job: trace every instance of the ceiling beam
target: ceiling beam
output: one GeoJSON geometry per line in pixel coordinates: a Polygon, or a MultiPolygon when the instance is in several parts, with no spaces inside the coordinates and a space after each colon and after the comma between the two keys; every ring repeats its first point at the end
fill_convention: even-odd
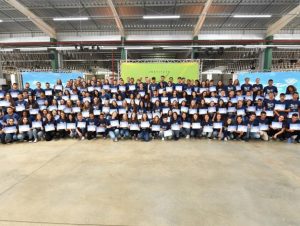
{"type": "Polygon", "coordinates": [[[277,33],[283,28],[290,22],[300,14],[300,5],[298,5],[298,6],[289,12],[285,15],[284,15],[278,20],[274,23],[268,27],[267,31],[266,36],[267,37],[271,36],[277,33]]]}
{"type": "Polygon", "coordinates": [[[123,25],[117,12],[113,2],[111,1],[113,0],[107,0],[108,5],[109,5],[112,12],[117,26],[122,37],[125,37],[125,34],[123,25]]]}
{"type": "Polygon", "coordinates": [[[32,12],[25,6],[16,0],[5,0],[6,2],[12,6],[17,10],[23,14],[28,17],[29,20],[33,22],[36,26],[51,38],[56,38],[56,33],[55,29],[54,29],[46,23],[40,18],[32,12]]]}
{"type": "Polygon", "coordinates": [[[194,29],[193,33],[193,37],[197,36],[199,34],[202,27],[206,18],[207,13],[213,1],[214,0],[207,0],[203,9],[200,15],[197,23],[194,29]]]}

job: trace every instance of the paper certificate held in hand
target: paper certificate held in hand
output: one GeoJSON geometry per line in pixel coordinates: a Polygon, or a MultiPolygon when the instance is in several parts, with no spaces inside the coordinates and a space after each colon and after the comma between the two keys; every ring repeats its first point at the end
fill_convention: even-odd
{"type": "Polygon", "coordinates": [[[17,131],[17,130],[16,126],[9,126],[4,128],[4,133],[9,134],[18,132],[17,131]]]}
{"type": "Polygon", "coordinates": [[[139,125],[137,124],[131,124],[130,126],[130,130],[136,131],[140,130],[139,125]]]}
{"type": "Polygon", "coordinates": [[[82,122],[84,121],[80,122],[77,122],[77,127],[80,128],[85,128],[86,126],[86,122],[82,122]]]}
{"type": "Polygon", "coordinates": [[[29,110],[30,114],[31,115],[35,115],[39,113],[39,109],[31,109],[29,110]]]}
{"type": "Polygon", "coordinates": [[[173,88],[171,87],[166,87],[166,92],[172,92],[173,90],[173,88]]]}
{"type": "Polygon", "coordinates": [[[260,131],[260,127],[258,126],[252,126],[250,130],[251,133],[258,133],[260,131]]]}
{"type": "Polygon", "coordinates": [[[268,131],[269,129],[269,125],[265,124],[261,124],[259,125],[260,131],[268,131]]]}
{"type": "Polygon", "coordinates": [[[160,130],[160,125],[152,125],[152,131],[159,132],[160,130]]]}
{"type": "Polygon", "coordinates": [[[57,130],[66,130],[66,125],[67,127],[66,123],[58,123],[57,126],[57,130]]]}
{"type": "Polygon", "coordinates": [[[32,124],[32,128],[42,128],[42,122],[40,121],[33,121],[32,124]]]}
{"type": "Polygon", "coordinates": [[[237,115],[239,115],[244,116],[245,114],[245,110],[243,109],[238,109],[237,111],[237,115]]]}
{"type": "Polygon", "coordinates": [[[223,126],[222,122],[217,122],[213,123],[213,128],[216,129],[222,129],[222,124],[223,126]]]}
{"type": "Polygon", "coordinates": [[[173,135],[173,134],[172,130],[167,130],[165,131],[164,132],[164,137],[169,137],[173,135]]]}
{"type": "Polygon", "coordinates": [[[177,86],[176,85],[175,90],[181,92],[182,90],[182,86],[177,86]]]}
{"type": "Polygon", "coordinates": [[[25,106],[23,105],[17,105],[16,107],[16,111],[19,112],[24,111],[25,110],[25,106]]]}
{"type": "Polygon", "coordinates": [[[189,110],[189,114],[191,114],[192,115],[197,113],[197,109],[194,109],[190,108],[189,110]]]}
{"type": "Polygon", "coordinates": [[[268,117],[273,117],[274,116],[274,112],[272,110],[268,110],[267,109],[266,114],[268,117]]]}
{"type": "Polygon", "coordinates": [[[191,124],[192,129],[200,129],[201,128],[201,124],[196,122],[195,122],[191,124]]]}
{"type": "Polygon", "coordinates": [[[119,86],[119,90],[122,92],[125,92],[126,91],[126,87],[124,86],[119,86]]]}
{"type": "Polygon", "coordinates": [[[65,128],[70,129],[76,129],[76,124],[74,123],[67,123],[67,127],[65,128]]]}
{"type": "Polygon", "coordinates": [[[285,109],[285,104],[275,104],[274,110],[275,108],[275,110],[284,111],[285,109]]]}
{"type": "Polygon", "coordinates": [[[1,106],[4,107],[9,107],[10,106],[10,102],[8,101],[2,100],[4,101],[0,101],[0,108],[1,106]]]}
{"type": "Polygon", "coordinates": [[[111,126],[114,127],[119,127],[119,121],[117,120],[111,120],[110,123],[111,126]]]}
{"type": "Polygon", "coordinates": [[[300,124],[298,123],[293,123],[295,124],[290,124],[290,130],[292,130],[299,131],[300,129],[300,124]]]}
{"type": "Polygon", "coordinates": [[[229,125],[227,129],[227,131],[231,132],[235,132],[237,128],[237,127],[233,125],[229,125]]]}
{"type": "Polygon", "coordinates": [[[247,126],[243,125],[238,125],[237,130],[239,132],[247,132],[247,128],[248,130],[247,126]]]}
{"type": "Polygon", "coordinates": [[[82,115],[84,118],[88,118],[89,116],[89,111],[84,111],[83,110],[82,115]]]}
{"type": "Polygon", "coordinates": [[[180,126],[177,124],[172,124],[171,126],[171,130],[178,131],[180,130],[180,126]]]}
{"type": "Polygon", "coordinates": [[[204,134],[205,133],[209,133],[213,132],[213,127],[211,126],[204,126],[203,129],[204,134]]]}
{"type": "Polygon", "coordinates": [[[72,110],[73,113],[79,113],[81,111],[80,107],[73,107],[72,110]]]}
{"type": "Polygon", "coordinates": [[[187,108],[189,107],[181,106],[181,110],[180,108],[181,112],[183,112],[187,113],[189,109],[187,108]]]}
{"type": "Polygon", "coordinates": [[[216,112],[216,107],[208,107],[208,111],[209,113],[213,113],[216,112]]]}
{"type": "Polygon", "coordinates": [[[207,114],[208,110],[209,109],[199,109],[199,113],[200,115],[204,115],[207,114]]]}
{"type": "Polygon", "coordinates": [[[129,88],[130,91],[134,91],[136,88],[136,86],[134,85],[130,85],[129,88]]]}
{"type": "Polygon", "coordinates": [[[150,126],[150,125],[149,121],[144,121],[142,122],[141,123],[141,128],[149,128],[150,126]]]}
{"type": "Polygon", "coordinates": [[[273,129],[282,129],[282,122],[272,122],[271,126],[272,126],[273,129]]]}
{"type": "Polygon", "coordinates": [[[129,125],[127,121],[121,121],[120,124],[120,128],[128,128],[129,125]]]}
{"type": "Polygon", "coordinates": [[[54,124],[48,124],[46,125],[45,126],[45,130],[46,132],[55,131],[55,127],[54,124]]]}
{"type": "Polygon", "coordinates": [[[30,126],[28,125],[19,125],[19,131],[20,133],[24,132],[28,132],[30,130],[30,126]]]}
{"type": "Polygon", "coordinates": [[[185,128],[190,129],[191,127],[191,123],[189,122],[183,122],[183,128],[185,128]]]}
{"type": "Polygon", "coordinates": [[[53,89],[58,90],[62,90],[62,85],[55,85],[55,88],[53,89]]]}
{"type": "Polygon", "coordinates": [[[94,110],[93,111],[94,115],[100,115],[101,111],[96,109],[94,110]]]}
{"type": "Polygon", "coordinates": [[[87,128],[88,131],[91,132],[95,132],[96,130],[96,126],[94,125],[88,125],[87,128]]]}
{"type": "Polygon", "coordinates": [[[219,108],[218,111],[220,114],[227,114],[227,109],[225,108],[219,108]]]}
{"type": "Polygon", "coordinates": [[[106,132],[104,131],[106,130],[105,127],[100,127],[102,126],[98,127],[97,128],[97,132],[100,133],[106,132]]]}

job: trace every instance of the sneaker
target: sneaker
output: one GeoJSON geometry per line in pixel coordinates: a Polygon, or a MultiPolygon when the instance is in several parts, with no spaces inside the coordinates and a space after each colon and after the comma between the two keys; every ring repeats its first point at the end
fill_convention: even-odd
{"type": "Polygon", "coordinates": [[[188,135],[187,134],[186,139],[190,139],[190,135],[188,135]]]}
{"type": "Polygon", "coordinates": [[[27,142],[31,143],[34,141],[30,140],[27,142]]]}
{"type": "Polygon", "coordinates": [[[118,142],[118,139],[116,138],[115,137],[114,142],[118,142]]]}
{"type": "Polygon", "coordinates": [[[35,140],[32,142],[37,143],[37,139],[33,139],[35,140]]]}
{"type": "Polygon", "coordinates": [[[228,141],[227,136],[226,138],[225,136],[224,141],[228,141]]]}
{"type": "Polygon", "coordinates": [[[82,135],[81,140],[84,140],[86,138],[83,136],[82,135]]]}
{"type": "Polygon", "coordinates": [[[287,143],[293,143],[293,139],[292,138],[288,138],[287,143]]]}
{"type": "Polygon", "coordinates": [[[164,139],[166,138],[162,137],[162,141],[166,140],[164,139]]]}

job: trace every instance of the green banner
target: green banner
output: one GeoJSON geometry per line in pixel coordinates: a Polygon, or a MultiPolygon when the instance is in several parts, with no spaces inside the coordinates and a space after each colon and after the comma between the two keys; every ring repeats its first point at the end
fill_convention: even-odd
{"type": "Polygon", "coordinates": [[[159,82],[159,79],[163,74],[166,78],[173,77],[175,82],[178,77],[183,77],[187,79],[196,80],[194,79],[199,79],[199,62],[184,62],[182,63],[121,63],[121,77],[126,81],[128,77],[136,79],[140,79],[144,80],[146,76],[150,78],[155,77],[159,82]]]}

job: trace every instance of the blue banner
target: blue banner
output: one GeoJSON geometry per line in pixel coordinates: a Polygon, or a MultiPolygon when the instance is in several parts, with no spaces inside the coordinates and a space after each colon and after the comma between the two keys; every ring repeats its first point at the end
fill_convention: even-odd
{"type": "Polygon", "coordinates": [[[72,79],[76,79],[79,77],[83,77],[83,73],[81,72],[72,72],[68,73],[60,72],[22,72],[23,84],[23,86],[26,82],[30,83],[30,87],[35,89],[37,81],[38,82],[41,82],[42,86],[42,88],[45,88],[45,83],[48,82],[49,82],[51,87],[52,87],[56,84],[56,80],[61,79],[64,86],[68,80],[72,79]]]}
{"type": "Polygon", "coordinates": [[[286,93],[286,88],[290,85],[292,85],[296,87],[298,92],[300,91],[300,72],[268,72],[264,73],[240,73],[238,77],[240,81],[241,84],[243,84],[246,77],[250,78],[251,84],[254,84],[256,78],[260,78],[262,86],[266,86],[268,83],[268,79],[273,79],[275,87],[276,86],[277,86],[279,94],[282,93],[286,93]]]}

